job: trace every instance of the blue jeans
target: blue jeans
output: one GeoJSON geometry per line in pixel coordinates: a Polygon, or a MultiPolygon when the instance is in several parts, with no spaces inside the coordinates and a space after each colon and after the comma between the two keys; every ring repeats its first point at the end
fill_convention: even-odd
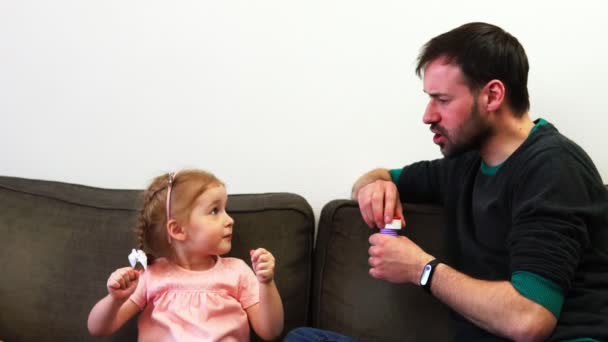
{"type": "Polygon", "coordinates": [[[311,341],[322,342],[359,342],[356,339],[330,331],[313,328],[304,327],[300,327],[290,331],[285,337],[284,342],[307,342],[311,341]]]}

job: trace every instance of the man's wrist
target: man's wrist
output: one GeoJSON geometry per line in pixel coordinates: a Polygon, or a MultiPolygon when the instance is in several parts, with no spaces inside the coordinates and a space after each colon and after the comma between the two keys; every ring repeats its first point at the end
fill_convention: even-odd
{"type": "Polygon", "coordinates": [[[440,262],[438,259],[434,258],[427,262],[423,268],[420,276],[419,285],[424,289],[430,293],[431,291],[431,286],[433,278],[436,268],[440,262]]]}

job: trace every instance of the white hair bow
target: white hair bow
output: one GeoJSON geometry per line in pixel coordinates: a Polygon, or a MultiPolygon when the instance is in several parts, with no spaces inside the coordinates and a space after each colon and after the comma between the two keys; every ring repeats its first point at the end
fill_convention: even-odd
{"type": "Polygon", "coordinates": [[[128,258],[130,263],[132,267],[136,267],[135,266],[138,261],[143,267],[145,271],[147,268],[147,257],[145,253],[141,250],[132,249],[132,252],[129,254],[128,258]]]}

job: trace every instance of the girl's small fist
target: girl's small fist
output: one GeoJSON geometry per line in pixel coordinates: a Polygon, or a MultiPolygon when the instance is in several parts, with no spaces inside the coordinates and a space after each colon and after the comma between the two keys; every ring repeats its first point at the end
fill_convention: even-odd
{"type": "Polygon", "coordinates": [[[272,281],[274,277],[275,259],[273,255],[270,252],[263,248],[258,248],[258,249],[250,251],[251,260],[254,272],[259,282],[264,283],[268,283],[272,281]]]}
{"type": "Polygon", "coordinates": [[[137,286],[140,273],[132,267],[127,267],[118,269],[112,273],[108,279],[107,283],[108,293],[116,299],[127,299],[135,290],[137,286]]]}

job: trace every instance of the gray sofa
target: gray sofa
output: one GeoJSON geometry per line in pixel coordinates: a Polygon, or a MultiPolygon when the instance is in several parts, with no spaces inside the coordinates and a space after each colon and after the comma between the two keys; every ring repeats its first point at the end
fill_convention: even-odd
{"type": "MultiPolygon", "coordinates": [[[[134,341],[137,335],[136,321],[132,320],[111,338],[93,338],[87,333],[86,322],[89,311],[96,301],[106,294],[105,283],[108,276],[114,269],[128,264],[127,256],[134,243],[132,231],[141,192],[137,190],[111,190],[66,183],[7,177],[0,178],[0,341],[87,341],[91,340],[134,341]]],[[[285,332],[299,326],[313,326],[340,332],[368,341],[446,341],[449,334],[448,311],[431,296],[414,286],[389,284],[369,277],[367,262],[368,237],[372,232],[362,221],[355,202],[347,200],[333,200],[323,208],[319,223],[316,246],[313,250],[314,220],[311,208],[303,197],[288,193],[229,195],[228,210],[235,220],[232,255],[248,261],[248,249],[263,246],[272,251],[277,261],[276,280],[285,308],[285,332]]],[[[449,238],[443,235],[443,219],[439,207],[404,204],[408,223],[404,233],[444,260],[450,260],[449,238]]]]}
{"type": "MultiPolygon", "coordinates": [[[[378,230],[372,230],[363,222],[356,202],[349,200],[334,200],[325,205],[321,214],[314,258],[312,309],[312,322],[313,326],[354,336],[364,341],[451,341],[449,310],[432,296],[416,286],[408,284],[394,284],[372,278],[368,273],[368,260],[369,236],[378,230]]],[[[454,253],[449,244],[450,238],[444,224],[442,211],[440,207],[424,205],[412,205],[404,203],[404,214],[408,223],[402,233],[421,245],[430,253],[440,259],[450,263],[454,260],[454,253]]]]}

